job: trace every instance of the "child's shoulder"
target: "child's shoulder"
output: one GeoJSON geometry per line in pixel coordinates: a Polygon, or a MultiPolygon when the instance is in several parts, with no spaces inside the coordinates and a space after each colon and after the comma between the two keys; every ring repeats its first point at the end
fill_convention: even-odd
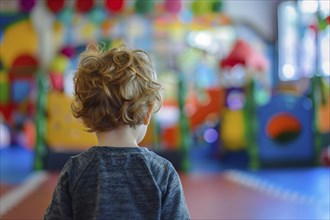
{"type": "Polygon", "coordinates": [[[171,162],[165,158],[156,153],[157,152],[152,151],[148,151],[143,153],[142,154],[150,165],[151,166],[157,168],[161,168],[167,170],[174,170],[174,168],[171,162]]]}
{"type": "Polygon", "coordinates": [[[89,159],[93,159],[94,155],[92,151],[89,149],[88,150],[81,152],[71,157],[73,159],[83,159],[87,160],[89,159]]]}
{"type": "Polygon", "coordinates": [[[84,167],[90,163],[93,159],[94,158],[94,154],[88,150],[83,152],[82,152],[75,155],[71,157],[70,158],[67,163],[72,169],[73,167],[77,169],[78,168],[84,167]]]}
{"type": "Polygon", "coordinates": [[[95,155],[91,151],[87,150],[88,151],[85,151],[71,157],[70,159],[78,161],[89,161],[93,159],[95,155]]]}

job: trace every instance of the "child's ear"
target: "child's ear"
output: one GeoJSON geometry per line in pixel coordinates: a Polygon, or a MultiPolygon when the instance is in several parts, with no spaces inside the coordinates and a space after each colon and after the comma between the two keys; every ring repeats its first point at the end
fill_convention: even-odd
{"type": "Polygon", "coordinates": [[[148,108],[148,110],[144,119],[144,125],[148,125],[150,121],[152,113],[153,107],[153,105],[150,105],[148,108]]]}

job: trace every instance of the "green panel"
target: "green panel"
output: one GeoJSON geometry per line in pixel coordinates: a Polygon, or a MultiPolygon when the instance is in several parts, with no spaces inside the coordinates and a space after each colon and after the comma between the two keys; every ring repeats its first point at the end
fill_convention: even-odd
{"type": "Polygon", "coordinates": [[[10,96],[10,86],[8,82],[4,82],[0,81],[0,104],[7,104],[9,102],[10,96]]]}

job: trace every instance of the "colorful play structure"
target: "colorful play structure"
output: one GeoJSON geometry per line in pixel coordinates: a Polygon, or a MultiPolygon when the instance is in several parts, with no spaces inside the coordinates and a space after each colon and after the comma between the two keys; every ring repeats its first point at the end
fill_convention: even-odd
{"type": "MultiPolygon", "coordinates": [[[[80,152],[97,143],[95,135],[84,131],[82,124],[72,117],[70,107],[73,89],[72,78],[81,52],[90,44],[99,45],[105,49],[117,45],[125,44],[131,47],[138,47],[149,52],[154,59],[159,79],[165,89],[163,108],[153,119],[142,144],[168,156],[168,152],[180,153],[180,169],[188,170],[191,163],[190,152],[210,149],[202,156],[221,161],[224,167],[237,163],[237,157],[228,164],[226,158],[239,153],[243,155],[247,163],[240,163],[241,168],[257,169],[263,167],[329,165],[330,127],[329,60],[322,48],[329,48],[329,14],[325,14],[320,10],[308,15],[318,19],[303,20],[307,23],[279,23],[279,48],[275,48],[275,42],[269,42],[261,37],[253,28],[234,23],[222,11],[222,0],[194,1],[167,0],[163,2],[138,0],[134,1],[48,0],[37,2],[30,0],[20,0],[20,13],[1,13],[1,37],[0,96],[1,126],[8,128],[8,132],[1,131],[8,141],[1,141],[1,147],[12,145],[22,145],[35,152],[35,169],[50,169],[53,163],[59,163],[60,155],[68,156],[80,152]],[[304,33],[301,44],[315,50],[315,58],[297,57],[296,53],[290,57],[279,55],[279,63],[276,62],[276,51],[283,51],[285,39],[292,33],[304,33]],[[291,65],[292,59],[302,62],[307,59],[316,62],[302,70],[296,68],[301,64],[291,65]]],[[[279,6],[280,15],[287,16],[288,10],[294,3],[285,2],[279,6]]],[[[297,47],[288,49],[296,52],[301,49],[297,47]]],[[[296,15],[304,16],[304,12],[296,15]]]]}

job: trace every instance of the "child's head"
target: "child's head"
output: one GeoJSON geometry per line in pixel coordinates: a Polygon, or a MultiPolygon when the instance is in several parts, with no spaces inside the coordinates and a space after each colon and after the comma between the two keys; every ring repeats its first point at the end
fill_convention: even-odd
{"type": "Polygon", "coordinates": [[[156,82],[156,76],[150,58],[146,52],[139,50],[130,50],[124,47],[118,47],[104,52],[100,49],[88,50],[81,54],[80,61],[74,79],[74,100],[71,107],[75,117],[81,119],[90,132],[102,132],[111,130],[123,125],[128,125],[134,128],[138,125],[143,124],[148,111],[158,111],[161,106],[162,100],[160,92],[161,88],[160,84],[156,82]]]}

